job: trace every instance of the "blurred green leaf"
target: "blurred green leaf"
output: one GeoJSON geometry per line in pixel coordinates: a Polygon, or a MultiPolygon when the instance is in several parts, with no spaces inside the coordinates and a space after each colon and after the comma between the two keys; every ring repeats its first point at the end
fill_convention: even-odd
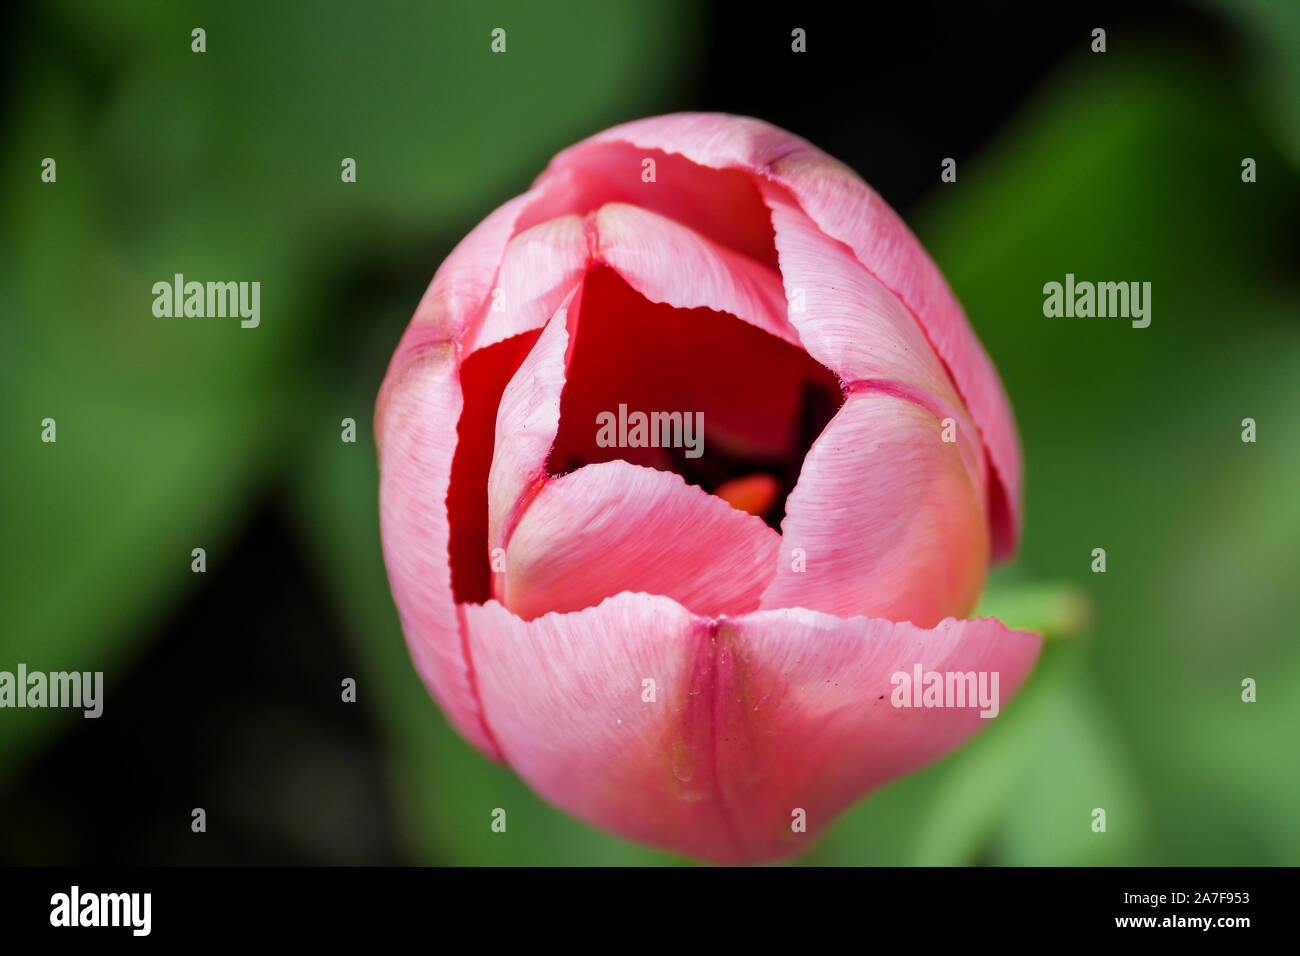
{"type": "Polygon", "coordinates": [[[1230,93],[1231,83],[1199,61],[1146,46],[1077,61],[1042,92],[983,157],[966,165],[960,186],[942,189],[915,223],[920,236],[950,279],[1004,378],[1018,414],[1026,457],[1026,534],[1014,579],[1073,582],[1095,606],[1089,638],[1067,647],[1079,673],[1032,676],[1025,693],[989,731],[949,762],[970,766],[943,782],[921,857],[953,862],[976,851],[991,862],[1294,863],[1300,737],[1281,728],[1293,725],[1297,658],[1288,623],[1298,617],[1300,435],[1293,412],[1300,403],[1300,330],[1290,234],[1300,200],[1297,180],[1270,137],[1230,93]],[[1080,279],[1151,281],[1152,324],[1137,330],[1121,319],[1055,319],[1042,316],[1042,285],[1072,272],[1080,279]],[[1268,682],[1272,693],[1255,705],[1240,701],[1240,679],[1248,675],[1268,682]],[[1268,181],[1241,183],[1243,154],[1274,170],[1268,181]],[[1098,805],[1109,812],[1106,836],[1089,832],[1085,812],[1098,805]],[[1268,431],[1253,445],[1240,440],[1245,416],[1268,431]],[[1107,573],[1089,570],[1094,547],[1107,549],[1107,573]]]}
{"type": "MultiPolygon", "coordinates": [[[[209,567],[218,566],[257,489],[288,463],[287,452],[317,413],[302,398],[330,385],[321,352],[340,266],[354,266],[355,249],[337,240],[361,229],[400,240],[454,240],[487,210],[527,184],[549,154],[587,132],[648,110],[664,87],[643,83],[646,75],[666,75],[690,48],[686,5],[577,2],[413,5],[391,1],[333,8],[305,1],[104,5],[66,0],[30,11],[38,42],[18,48],[24,89],[11,105],[0,172],[9,186],[1,198],[0,289],[7,313],[0,337],[6,368],[0,387],[6,413],[0,503],[6,522],[0,596],[9,626],[3,654],[37,669],[105,669],[110,694],[150,633],[143,623],[190,590],[190,549],[207,547],[209,567]],[[152,285],[179,273],[198,280],[260,281],[262,325],[242,330],[234,319],[160,319],[152,316],[152,285]],[[507,29],[507,53],[490,52],[491,30],[507,29]],[[57,444],[39,441],[44,417],[57,420],[57,444]],[[206,29],[207,53],[191,52],[191,29],[206,29]],[[57,162],[57,182],[41,182],[41,158],[57,162]],[[357,182],[340,181],[344,157],[357,160],[357,182]]],[[[0,766],[6,776],[70,718],[27,711],[0,726],[0,766]]]]}
{"type": "MultiPolygon", "coordinates": [[[[1252,101],[1262,104],[1265,119],[1272,125],[1276,135],[1287,151],[1294,172],[1300,168],[1300,55],[1300,4],[1270,0],[1199,0],[1199,5],[1218,12],[1229,20],[1245,38],[1248,46],[1247,67],[1252,80],[1252,101]]],[[[1267,170],[1260,175],[1270,175],[1267,170]]]]}
{"type": "Polygon", "coordinates": [[[991,585],[986,591],[973,617],[995,617],[1011,628],[1036,631],[1049,638],[1071,637],[1080,633],[1087,625],[1090,615],[1090,606],[1085,592],[1073,585],[991,585]]]}

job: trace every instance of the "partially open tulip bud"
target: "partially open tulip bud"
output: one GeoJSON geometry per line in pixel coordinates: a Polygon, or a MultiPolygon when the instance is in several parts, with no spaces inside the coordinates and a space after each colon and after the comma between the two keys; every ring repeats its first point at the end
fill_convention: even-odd
{"type": "Polygon", "coordinates": [[[376,407],[383,545],[393,594],[416,667],[458,731],[488,755],[509,765],[542,796],[586,822],[635,840],[714,862],[777,860],[804,851],[837,814],[870,789],[934,760],[967,739],[1017,689],[1038,656],[1041,636],[971,619],[990,563],[1013,552],[1018,536],[1021,464],[1013,417],[997,375],[939,271],[898,216],[850,170],[795,136],[753,119],[691,113],[638,121],[603,132],[559,154],[528,192],[494,211],[459,244],[437,272],[394,355],[376,407]]]}

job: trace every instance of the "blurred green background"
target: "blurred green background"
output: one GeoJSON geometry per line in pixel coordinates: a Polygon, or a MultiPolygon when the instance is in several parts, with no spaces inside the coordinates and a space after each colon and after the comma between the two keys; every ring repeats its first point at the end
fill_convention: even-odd
{"type": "Polygon", "coordinates": [[[1019,419],[1027,459],[1025,540],[1017,560],[993,576],[985,608],[1023,626],[1060,618],[1037,588],[1064,585],[1088,596],[1088,624],[1054,636],[1024,693],[973,743],[933,767],[875,793],[848,813],[804,861],[828,864],[1300,864],[1300,338],[1297,255],[1300,250],[1300,6],[1261,0],[956,12],[922,3],[877,16],[870,31],[809,7],[780,21],[733,3],[120,3],[62,0],[5,11],[0,265],[0,669],[104,670],[108,699],[99,721],[60,711],[0,710],[0,861],[15,863],[656,863],[677,861],[595,832],[553,810],[451,732],[411,668],[385,580],[377,532],[372,404],[389,355],[437,264],[475,221],[525,187],[555,151],[616,121],[687,108],[753,113],[805,136],[853,166],[904,214],[951,282],[1003,377],[1019,419]],[[151,286],[174,275],[261,281],[261,325],[154,318],[151,286]],[[1084,278],[1152,282],[1152,324],[1044,318],[1041,286],[1070,272],[1084,278]],[[359,703],[339,704],[339,680],[357,678],[359,703]],[[208,809],[209,833],[190,833],[190,808],[208,809]],[[958,182],[939,183],[939,162],[958,159],[958,182]],[[190,573],[191,548],[207,549],[208,573],[190,573]],[[493,807],[508,808],[508,833],[490,832],[493,807]],[[808,53],[790,53],[794,26],[808,30],[808,53]],[[489,52],[492,28],[507,29],[507,53],[489,52]],[[340,442],[342,418],[357,420],[357,444],[340,442]],[[1107,53],[1088,50],[1096,26],[1107,29],[1107,53]],[[1095,547],[1107,549],[1107,573],[1089,572],[1095,547]],[[57,420],[57,444],[40,441],[43,418],[57,420]],[[1091,832],[1092,808],[1106,808],[1107,833],[1091,832]],[[340,181],[342,158],[356,158],[357,182],[340,181]],[[1242,183],[1242,158],[1257,161],[1258,182],[1242,183]],[[56,159],[57,183],[40,181],[44,157],[56,159]],[[1240,441],[1244,417],[1257,421],[1257,443],[1240,441]],[[1258,702],[1240,700],[1245,677],[1258,681],[1258,702]],[[191,52],[193,28],[206,30],[206,53],[191,52]]]}

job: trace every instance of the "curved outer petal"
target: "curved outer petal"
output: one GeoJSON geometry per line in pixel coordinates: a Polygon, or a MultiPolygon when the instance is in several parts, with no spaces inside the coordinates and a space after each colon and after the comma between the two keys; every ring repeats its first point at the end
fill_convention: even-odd
{"type": "Polygon", "coordinates": [[[623,593],[585,611],[522,621],[494,602],[466,608],[467,631],[479,672],[485,712],[509,764],[542,796],[585,821],[642,842],[717,862],[751,862],[783,858],[807,849],[839,812],[870,789],[947,753],[982,727],[979,707],[895,707],[895,674],[915,672],[998,673],[998,706],[1004,705],[1032,667],[1042,644],[1040,635],[1008,630],[995,620],[945,621],[931,630],[864,617],[845,620],[802,609],[762,611],[720,621],[694,616],[666,597],[623,593]],[[793,832],[796,810],[806,813],[807,833],[793,832]]]}
{"type": "Polygon", "coordinates": [[[565,213],[514,232],[523,210],[538,197],[535,189],[505,203],[480,224],[449,254],[423,297],[389,368],[412,350],[432,342],[461,338],[462,356],[505,339],[542,326],[595,262],[607,263],[648,299],[682,308],[705,307],[729,313],[797,346],[801,343],[787,320],[780,276],[775,269],[733,251],[668,218],[627,203],[607,202],[584,217],[565,213]]]}
{"type": "Polygon", "coordinates": [[[616,460],[585,466],[570,474],[548,480],[520,518],[507,546],[503,604],[527,620],[547,611],[578,611],[620,592],[634,590],[671,597],[695,613],[710,615],[754,610],[775,568],[780,536],[759,518],[740,511],[675,474],[616,460]]]}
{"type": "Polygon", "coordinates": [[[718,171],[706,177],[699,177],[699,167],[684,156],[659,153],[652,157],[629,153],[625,143],[596,144],[582,155],[582,161],[548,169],[545,187],[533,190],[534,197],[520,213],[520,229],[568,213],[584,213],[610,202],[625,203],[652,211],[774,269],[777,263],[771,249],[771,225],[751,176],[741,169],[718,171]],[[644,180],[646,158],[652,158],[658,167],[655,181],[644,180]]]}
{"type": "Polygon", "coordinates": [[[714,731],[726,740],[718,774],[733,785],[726,791],[732,823],[750,854],[767,857],[797,852],[848,805],[871,789],[940,758],[980,730],[1015,693],[1035,663],[1043,642],[1040,634],[1009,630],[996,619],[945,620],[931,630],[868,618],[839,619],[803,609],[756,612],[719,627],[718,695],[723,702],[714,731]],[[984,676],[996,702],[984,712],[978,706],[896,707],[897,674],[914,674],[919,664],[922,672],[984,676]],[[806,810],[808,835],[791,832],[793,808],[806,810]]]}
{"type": "Polygon", "coordinates": [[[772,211],[783,283],[790,306],[789,316],[808,352],[846,382],[868,379],[889,381],[946,401],[950,406],[960,406],[960,399],[916,320],[889,289],[859,265],[847,246],[827,238],[781,188],[765,183],[759,189],[772,211]]]}
{"type": "Polygon", "coordinates": [[[423,295],[393,355],[377,403],[376,415],[381,417],[391,381],[420,349],[443,342],[459,341],[461,362],[475,350],[542,325],[576,282],[589,260],[581,219],[565,215],[522,231],[517,228],[522,213],[540,199],[537,190],[529,190],[498,207],[466,235],[443,261],[423,295]],[[507,285],[501,312],[492,312],[492,291],[507,285]]]}
{"type": "Polygon", "coordinates": [[[380,450],[380,523],[384,554],[392,592],[415,666],[453,725],[467,739],[495,759],[501,758],[480,711],[474,676],[451,588],[448,546],[449,526],[446,502],[462,400],[454,346],[446,343],[425,349],[386,382],[387,404],[378,418],[376,435],[380,450]]]}
{"type": "Polygon", "coordinates": [[[899,300],[872,275],[861,268],[847,247],[826,237],[781,188],[765,182],[759,189],[772,211],[784,284],[791,303],[790,318],[811,355],[838,375],[849,390],[883,390],[906,396],[942,419],[953,418],[965,439],[958,445],[982,501],[988,481],[986,460],[966,409],[917,322],[899,300]]]}
{"type": "Polygon", "coordinates": [[[942,424],[931,412],[897,395],[878,392],[853,392],[807,454],[800,477],[788,500],[775,579],[763,597],[763,608],[804,607],[842,616],[863,615],[930,626],[948,616],[962,617],[974,607],[984,583],[989,553],[988,532],[978,482],[973,480],[958,446],[964,441],[958,427],[956,442],[944,442],[942,424]]]}
{"type": "Polygon", "coordinates": [[[561,191],[573,177],[570,168],[607,163],[608,144],[623,142],[639,149],[678,154],[699,165],[715,169],[739,169],[771,180],[788,189],[820,230],[851,248],[859,262],[897,296],[917,318],[934,348],[943,360],[982,435],[996,480],[989,483],[995,557],[1005,557],[1015,550],[1020,524],[1022,463],[1013,414],[998,375],[939,270],[898,215],[852,171],[798,137],[755,119],[717,114],[683,113],[634,121],[604,131],[559,153],[535,183],[539,205],[547,202],[548,187],[561,191]]]}
{"type": "Polygon", "coordinates": [[[380,462],[380,524],[386,567],[404,633],[418,672],[454,727],[474,745],[497,761],[501,757],[481,714],[462,625],[451,587],[447,497],[463,399],[459,371],[467,351],[457,342],[485,308],[501,262],[522,211],[538,198],[531,190],[503,204],[466,235],[443,262],[425,292],[392,357],[375,405],[375,433],[380,462]]]}
{"type": "MultiPolygon", "coordinates": [[[[538,197],[531,191],[512,199],[494,211],[461,240],[440,266],[422,297],[389,365],[388,379],[408,361],[410,353],[432,343],[444,342],[458,338],[482,308],[489,296],[505,250],[515,231],[515,225],[522,211],[538,197]]],[[[382,410],[384,392],[381,388],[380,405],[382,410]]]]}

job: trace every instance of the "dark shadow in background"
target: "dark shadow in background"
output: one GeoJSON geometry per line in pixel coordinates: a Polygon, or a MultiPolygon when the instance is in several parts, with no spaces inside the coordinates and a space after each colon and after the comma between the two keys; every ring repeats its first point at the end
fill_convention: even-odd
{"type": "Polygon", "coordinates": [[[308,575],[274,503],[269,501],[232,553],[208,572],[206,585],[167,627],[126,682],[112,688],[111,704],[97,720],[77,720],[72,733],[43,754],[26,781],[0,809],[0,853],[6,862],[28,864],[378,864],[399,862],[389,816],[378,730],[367,721],[365,707],[341,702],[341,679],[351,674],[343,640],[329,617],[327,598],[308,575]],[[192,832],[191,813],[198,806],[206,812],[206,833],[192,832]]]}

